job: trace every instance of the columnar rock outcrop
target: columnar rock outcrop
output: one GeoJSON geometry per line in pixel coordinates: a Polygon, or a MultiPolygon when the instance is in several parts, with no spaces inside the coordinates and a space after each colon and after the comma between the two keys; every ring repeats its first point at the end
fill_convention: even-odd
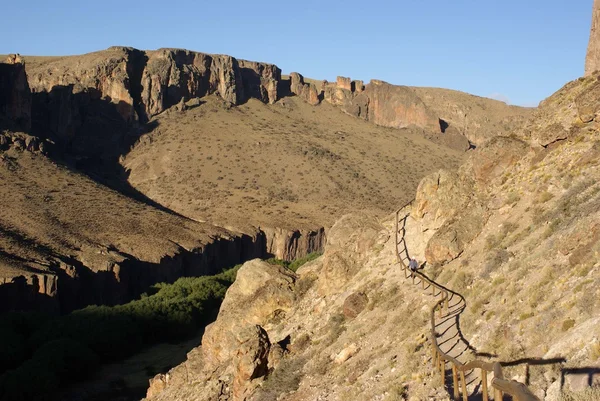
{"type": "Polygon", "coordinates": [[[590,37],[587,52],[585,67],[585,75],[588,76],[600,69],[600,0],[594,0],[592,15],[592,21],[590,37]]]}
{"type": "Polygon", "coordinates": [[[15,124],[18,129],[25,130],[29,130],[31,126],[31,95],[26,73],[23,59],[18,55],[10,55],[4,63],[0,63],[0,118],[5,118],[15,124]]]}

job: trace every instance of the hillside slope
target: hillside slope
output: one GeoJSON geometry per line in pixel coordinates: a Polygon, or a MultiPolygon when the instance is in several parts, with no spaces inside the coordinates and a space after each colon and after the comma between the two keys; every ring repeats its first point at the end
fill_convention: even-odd
{"type": "Polygon", "coordinates": [[[197,220],[209,221],[223,226],[242,227],[247,226],[294,228],[329,226],[340,216],[351,211],[371,211],[380,215],[390,213],[397,199],[407,199],[414,191],[421,177],[441,167],[455,168],[462,157],[461,153],[425,140],[416,129],[397,130],[381,127],[350,117],[327,103],[314,107],[296,98],[285,98],[273,105],[266,105],[254,100],[233,108],[213,95],[202,99],[199,105],[183,112],[173,109],[153,119],[157,127],[147,135],[127,154],[122,163],[128,172],[128,182],[140,192],[177,212],[197,220]]]}
{"type": "MultiPolygon", "coordinates": [[[[546,101],[522,130],[509,137],[496,137],[472,152],[457,172],[440,170],[421,181],[405,227],[408,252],[426,265],[424,272],[463,296],[467,307],[457,322],[458,337],[444,340],[465,347],[461,357],[501,361],[506,377],[525,383],[540,399],[551,401],[566,399],[597,399],[600,364],[600,297],[599,174],[599,78],[595,76],[570,83],[546,101]]],[[[294,273],[256,261],[243,265],[239,279],[229,291],[216,322],[206,330],[201,346],[188,354],[188,362],[152,380],[147,399],[320,400],[361,399],[394,400],[448,399],[437,374],[432,374],[427,336],[431,298],[405,280],[396,261],[393,217],[380,220],[362,213],[343,217],[331,228],[324,256],[294,273]]],[[[479,393],[481,386],[469,386],[469,393],[479,393]]]]}

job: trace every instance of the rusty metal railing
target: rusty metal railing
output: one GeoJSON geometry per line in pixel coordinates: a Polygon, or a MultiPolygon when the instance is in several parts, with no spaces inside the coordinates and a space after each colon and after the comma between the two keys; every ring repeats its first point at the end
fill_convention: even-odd
{"type": "Polygon", "coordinates": [[[432,365],[439,370],[441,377],[441,383],[445,388],[445,381],[446,363],[450,364],[452,372],[453,388],[453,399],[459,401],[461,392],[463,401],[468,401],[467,387],[465,373],[475,369],[480,369],[482,388],[482,397],[484,401],[489,401],[487,373],[492,372],[494,376],[491,382],[494,393],[493,400],[501,401],[504,393],[511,395],[516,401],[541,401],[523,384],[513,380],[504,379],[501,363],[497,362],[488,362],[477,360],[463,363],[443,352],[440,348],[437,340],[436,327],[436,312],[441,316],[449,314],[449,290],[445,288],[418,271],[409,271],[405,261],[410,259],[405,240],[405,224],[409,213],[407,212],[402,219],[404,223],[400,228],[400,213],[412,204],[414,200],[405,205],[396,212],[396,257],[407,279],[411,276],[413,285],[416,277],[420,278],[423,290],[426,283],[432,288],[432,296],[438,301],[431,307],[431,326],[430,337],[432,345],[432,365]],[[398,248],[403,243],[402,250],[398,248]],[[402,231],[402,237],[398,237],[402,231]],[[442,297],[437,300],[438,295],[442,297]]]}

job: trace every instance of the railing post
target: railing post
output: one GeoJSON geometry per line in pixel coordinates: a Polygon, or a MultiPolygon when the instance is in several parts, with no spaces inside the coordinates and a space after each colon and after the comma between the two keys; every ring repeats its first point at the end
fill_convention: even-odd
{"type": "Polygon", "coordinates": [[[466,381],[464,371],[461,370],[460,374],[461,386],[462,384],[463,401],[468,401],[468,396],[467,392],[466,381]]]}
{"type": "Polygon", "coordinates": [[[481,371],[482,391],[483,397],[483,401],[488,401],[488,397],[487,380],[487,372],[486,370],[482,368],[481,371]]]}
{"type": "Polygon", "coordinates": [[[425,282],[423,278],[421,276],[422,289],[424,290],[425,288],[425,282]]]}
{"type": "Polygon", "coordinates": [[[449,306],[448,293],[446,290],[446,295],[444,304],[446,311],[447,316],[449,313],[449,306]]]}
{"type": "Polygon", "coordinates": [[[414,285],[415,283],[415,274],[411,269],[412,284],[414,285]]]}
{"type": "Polygon", "coordinates": [[[442,387],[445,387],[445,368],[446,362],[441,356],[441,363],[440,370],[442,382],[442,387]]]}
{"type": "Polygon", "coordinates": [[[457,401],[459,400],[459,386],[457,374],[457,370],[455,365],[451,361],[452,367],[453,380],[454,400],[457,401]]]}
{"type": "Polygon", "coordinates": [[[498,389],[495,389],[495,392],[494,401],[501,401],[503,396],[502,393],[502,391],[498,389]]]}

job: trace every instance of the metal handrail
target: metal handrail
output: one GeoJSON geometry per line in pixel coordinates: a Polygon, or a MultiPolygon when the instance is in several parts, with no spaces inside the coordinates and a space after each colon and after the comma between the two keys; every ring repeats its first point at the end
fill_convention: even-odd
{"type": "MultiPolygon", "coordinates": [[[[432,296],[436,297],[441,294],[441,298],[431,307],[431,331],[430,336],[432,344],[432,362],[435,367],[440,370],[442,386],[445,386],[445,369],[448,361],[451,365],[453,380],[454,400],[459,400],[459,392],[461,392],[463,401],[467,401],[468,397],[466,385],[465,372],[475,369],[481,369],[481,375],[483,400],[488,401],[489,397],[487,385],[487,372],[493,372],[494,376],[491,382],[494,392],[494,400],[502,400],[503,393],[510,394],[516,401],[540,401],[538,397],[533,394],[526,385],[517,381],[504,379],[501,363],[497,362],[487,362],[479,360],[475,360],[463,363],[443,352],[439,346],[436,333],[436,310],[440,311],[438,316],[442,317],[444,311],[448,315],[449,304],[448,290],[418,271],[411,271],[410,276],[415,284],[415,277],[419,277],[424,290],[427,282],[432,289],[432,296]],[[459,391],[459,380],[462,389],[459,391]],[[436,295],[436,289],[440,292],[436,295]]],[[[408,269],[403,259],[402,254],[409,258],[405,240],[405,227],[402,228],[402,237],[399,242],[399,220],[400,212],[410,206],[414,201],[414,199],[396,211],[396,257],[402,269],[405,273],[405,278],[409,278],[408,269]],[[404,250],[398,251],[398,245],[404,241],[404,250]]],[[[403,220],[408,217],[410,213],[406,213],[403,220]]]]}

